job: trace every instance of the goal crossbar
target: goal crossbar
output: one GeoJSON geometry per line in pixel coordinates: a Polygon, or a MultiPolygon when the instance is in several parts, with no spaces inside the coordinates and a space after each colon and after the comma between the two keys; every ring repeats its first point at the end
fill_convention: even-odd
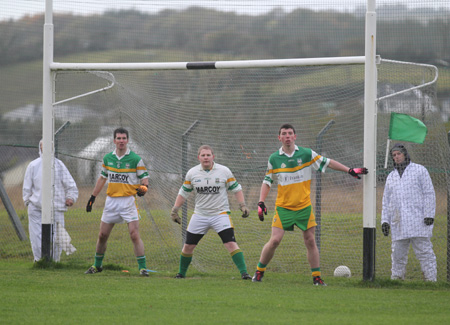
{"type": "Polygon", "coordinates": [[[305,66],[328,65],[348,65],[352,64],[359,65],[365,64],[365,56],[351,56],[349,57],[334,57],[312,58],[282,59],[260,60],[246,60],[224,61],[183,62],[166,62],[126,63],[60,63],[56,62],[50,63],[50,69],[53,71],[65,70],[78,71],[86,71],[99,70],[112,71],[125,70],[129,71],[134,70],[175,70],[225,69],[261,68],[270,67],[282,67],[305,66]]]}

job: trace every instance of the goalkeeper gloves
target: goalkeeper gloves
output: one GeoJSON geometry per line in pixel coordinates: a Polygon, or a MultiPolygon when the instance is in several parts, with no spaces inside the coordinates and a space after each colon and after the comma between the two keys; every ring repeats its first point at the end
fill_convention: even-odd
{"type": "Polygon", "coordinates": [[[96,197],[93,195],[92,194],[87,204],[86,209],[87,212],[91,212],[92,210],[92,206],[95,201],[96,197]]]}
{"type": "Polygon", "coordinates": [[[263,201],[259,201],[261,202],[258,202],[258,214],[260,221],[264,221],[264,214],[267,215],[267,209],[263,201]]]}
{"type": "Polygon", "coordinates": [[[137,190],[137,195],[140,197],[144,196],[146,193],[148,189],[148,185],[141,185],[137,188],[136,192],[137,190]]]}
{"type": "Polygon", "coordinates": [[[246,218],[248,217],[250,212],[248,208],[245,203],[240,203],[239,205],[240,209],[242,212],[242,218],[246,218]]]}
{"type": "Polygon", "coordinates": [[[390,225],[386,222],[385,221],[382,225],[382,234],[383,232],[384,236],[388,236],[389,234],[390,229],[390,225]]]}
{"type": "Polygon", "coordinates": [[[172,221],[176,223],[181,224],[181,219],[178,214],[178,212],[179,208],[175,207],[173,207],[171,211],[171,217],[172,221]]]}
{"type": "Polygon", "coordinates": [[[425,225],[429,226],[433,224],[434,222],[434,218],[424,218],[424,221],[425,225]]]}
{"type": "Polygon", "coordinates": [[[368,172],[367,168],[363,168],[365,167],[361,168],[350,168],[348,172],[350,175],[358,179],[360,179],[362,178],[358,175],[365,174],[363,175],[368,174],[368,172]]]}

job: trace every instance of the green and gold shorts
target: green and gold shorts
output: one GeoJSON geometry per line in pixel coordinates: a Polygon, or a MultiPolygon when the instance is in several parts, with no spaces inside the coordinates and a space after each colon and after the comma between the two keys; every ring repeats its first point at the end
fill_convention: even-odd
{"type": "Polygon", "coordinates": [[[276,227],[288,231],[294,231],[294,224],[299,228],[304,231],[312,227],[317,226],[317,224],[315,221],[315,217],[312,211],[312,206],[310,205],[303,209],[295,211],[279,207],[276,207],[275,211],[276,211],[275,215],[272,221],[272,227],[276,227]]]}

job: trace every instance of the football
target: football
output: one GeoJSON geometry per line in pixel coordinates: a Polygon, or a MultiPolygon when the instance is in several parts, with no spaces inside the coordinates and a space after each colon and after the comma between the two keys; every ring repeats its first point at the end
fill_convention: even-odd
{"type": "Polygon", "coordinates": [[[342,266],[339,266],[335,269],[334,274],[335,277],[347,277],[347,278],[351,277],[351,273],[350,269],[346,266],[340,265],[342,266]]]}

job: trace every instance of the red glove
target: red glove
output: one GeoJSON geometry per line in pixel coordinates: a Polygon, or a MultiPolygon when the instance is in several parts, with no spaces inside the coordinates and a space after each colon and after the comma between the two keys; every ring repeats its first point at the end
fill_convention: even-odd
{"type": "Polygon", "coordinates": [[[358,175],[363,175],[368,174],[368,172],[367,168],[363,167],[364,168],[350,168],[348,172],[350,175],[358,179],[360,179],[362,178],[358,175]]]}
{"type": "Polygon", "coordinates": [[[264,214],[267,215],[267,209],[263,201],[262,201],[258,203],[258,214],[260,221],[264,221],[264,214]]]}

